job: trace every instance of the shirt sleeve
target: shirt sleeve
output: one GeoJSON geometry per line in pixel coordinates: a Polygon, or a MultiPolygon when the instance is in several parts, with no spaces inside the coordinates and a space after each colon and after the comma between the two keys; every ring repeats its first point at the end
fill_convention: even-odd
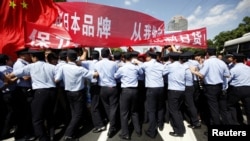
{"type": "Polygon", "coordinates": [[[231,83],[231,82],[234,78],[235,76],[234,69],[231,69],[230,72],[230,77],[228,78],[228,82],[231,83]]]}
{"type": "Polygon", "coordinates": [[[17,77],[30,76],[30,68],[32,67],[29,63],[29,65],[24,66],[26,67],[20,68],[18,69],[13,71],[13,74],[17,77]]]}
{"type": "Polygon", "coordinates": [[[63,79],[63,70],[61,66],[56,72],[55,77],[55,81],[59,81],[63,79]]]}
{"type": "Polygon", "coordinates": [[[168,73],[169,75],[169,66],[167,65],[166,64],[163,68],[163,76],[167,75],[168,73]]]}
{"type": "Polygon", "coordinates": [[[121,71],[122,73],[122,68],[119,68],[114,75],[115,79],[118,79],[122,77],[122,76],[121,73],[122,75],[121,71]]]}
{"type": "Polygon", "coordinates": [[[82,67],[83,67],[89,70],[89,62],[87,61],[82,61],[81,64],[82,62],[82,67]]]}
{"type": "Polygon", "coordinates": [[[208,62],[207,64],[205,60],[203,67],[199,70],[201,71],[198,71],[204,76],[206,76],[208,72],[209,67],[207,66],[209,66],[208,62]]]}
{"type": "Polygon", "coordinates": [[[227,66],[226,65],[225,63],[224,68],[225,72],[224,70],[224,76],[227,77],[231,76],[230,75],[230,72],[227,66]]]}
{"type": "Polygon", "coordinates": [[[81,70],[82,77],[89,79],[92,79],[93,77],[94,71],[89,71],[86,69],[82,67],[81,70]]]}
{"type": "Polygon", "coordinates": [[[138,70],[138,74],[140,75],[144,75],[142,74],[144,73],[141,67],[137,66],[136,66],[138,70]]]}

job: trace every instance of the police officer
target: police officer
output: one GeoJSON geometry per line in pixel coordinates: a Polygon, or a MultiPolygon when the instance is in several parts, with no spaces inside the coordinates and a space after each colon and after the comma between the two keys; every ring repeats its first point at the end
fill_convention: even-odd
{"type": "Polygon", "coordinates": [[[120,77],[122,91],[120,97],[120,108],[121,126],[122,130],[120,136],[121,139],[130,140],[129,130],[129,126],[128,123],[130,118],[129,115],[131,115],[131,119],[134,126],[134,128],[138,136],[141,136],[141,130],[139,122],[138,109],[138,104],[137,106],[138,100],[138,92],[137,88],[138,84],[138,78],[139,74],[143,74],[143,71],[137,66],[131,63],[131,54],[132,53],[128,52],[123,55],[126,61],[126,62],[122,68],[121,66],[115,74],[115,78],[119,79],[120,77]]]}
{"type": "MultiPolygon", "coordinates": [[[[164,107],[165,115],[165,122],[168,123],[169,123],[169,112],[168,108],[169,110],[168,105],[168,93],[167,95],[168,91],[168,75],[164,75],[163,77],[164,81],[164,90],[165,104],[166,106],[164,107]]],[[[172,63],[169,59],[169,55],[167,54],[165,54],[165,55],[161,57],[161,61],[164,66],[164,68],[168,65],[172,63]]]]}
{"type": "MultiPolygon", "coordinates": [[[[102,105],[100,97],[100,86],[98,86],[98,83],[96,78],[92,78],[91,81],[90,85],[91,103],[91,111],[92,121],[94,126],[93,133],[98,133],[102,131],[106,130],[106,128],[103,121],[103,116],[101,112],[102,108],[102,105]]],[[[94,71],[95,69],[95,65],[99,60],[100,57],[99,52],[94,50],[91,54],[92,60],[88,60],[82,61],[82,66],[90,71],[94,71]]]]}
{"type": "MultiPolygon", "coordinates": [[[[61,82],[57,83],[57,94],[55,108],[55,118],[59,120],[56,121],[60,121],[60,122],[56,124],[61,124],[68,125],[70,121],[71,116],[70,115],[70,110],[69,103],[67,98],[66,91],[64,89],[64,85],[63,81],[59,81],[61,82]]],[[[67,52],[66,50],[62,50],[59,52],[58,59],[59,59],[55,69],[56,73],[61,69],[61,67],[67,64],[67,52]]],[[[50,58],[48,54],[48,61],[49,59],[50,61],[49,57],[50,58]]]]}
{"type": "Polygon", "coordinates": [[[226,64],[221,60],[216,57],[216,49],[211,47],[210,46],[207,50],[206,55],[208,59],[204,61],[204,64],[200,71],[197,71],[193,68],[191,69],[192,73],[204,79],[204,95],[205,95],[211,117],[210,116],[211,125],[220,125],[221,123],[220,118],[219,101],[219,97],[221,93],[222,95],[222,85],[225,80],[224,77],[229,77],[230,75],[229,70],[226,64]]]}
{"type": "Polygon", "coordinates": [[[163,70],[164,66],[160,63],[156,61],[156,57],[157,57],[156,53],[151,51],[147,52],[146,62],[139,66],[143,69],[143,70],[145,74],[145,87],[147,88],[146,95],[147,109],[149,122],[149,126],[147,130],[146,129],[145,134],[151,138],[155,138],[157,134],[157,128],[158,126],[160,130],[163,130],[164,122],[164,107],[165,103],[164,99],[164,95],[163,90],[164,92],[163,75],[163,70]]]}
{"type": "Polygon", "coordinates": [[[77,52],[71,49],[67,51],[67,59],[68,63],[62,66],[55,76],[55,81],[58,82],[61,80],[63,80],[67,94],[67,95],[71,110],[71,116],[72,114],[71,120],[65,132],[64,136],[64,140],[66,141],[70,141],[79,140],[76,138],[74,138],[75,133],[79,124],[80,119],[82,118],[83,112],[84,101],[85,97],[83,97],[84,87],[84,78],[92,79],[96,74],[93,72],[91,72],[86,69],[82,67],[77,66],[75,62],[77,59],[77,52]]]}
{"type": "Polygon", "coordinates": [[[31,55],[31,59],[33,63],[29,64],[22,68],[16,70],[8,76],[11,78],[16,76],[16,77],[20,78],[24,76],[30,76],[31,78],[32,88],[35,92],[34,91],[34,96],[31,105],[32,121],[34,129],[35,134],[39,139],[41,141],[45,141],[54,140],[54,119],[53,114],[55,99],[55,88],[56,86],[54,80],[55,70],[55,66],[45,62],[45,56],[43,51],[35,50],[28,50],[31,55]],[[45,127],[45,120],[47,120],[47,127],[45,127]],[[46,134],[49,133],[50,135],[46,134]],[[44,130],[47,129],[49,130],[44,130]]]}
{"type": "MultiPolygon", "coordinates": [[[[2,91],[1,91],[5,86],[7,84],[4,79],[5,79],[5,75],[1,72],[0,73],[0,111],[2,111],[0,114],[0,131],[2,132],[5,119],[4,114],[5,116],[4,111],[4,104],[2,91]]],[[[0,136],[1,141],[3,139],[5,138],[0,136]]]]}
{"type": "Polygon", "coordinates": [[[230,68],[231,77],[229,78],[230,86],[232,87],[232,91],[234,91],[228,95],[228,107],[230,115],[230,124],[237,125],[239,124],[239,122],[236,117],[237,117],[236,109],[235,105],[241,100],[243,102],[244,108],[246,112],[247,122],[248,125],[250,125],[250,97],[249,93],[250,89],[250,67],[244,64],[244,60],[245,56],[242,54],[233,53],[234,58],[233,60],[234,66],[231,70],[230,68]]]}
{"type": "Polygon", "coordinates": [[[168,75],[168,105],[170,117],[170,122],[172,126],[173,130],[173,132],[169,132],[170,135],[176,137],[181,137],[184,135],[185,131],[185,127],[183,122],[183,118],[180,111],[181,104],[183,103],[184,99],[185,90],[186,78],[186,74],[187,68],[179,62],[179,59],[180,53],[175,52],[171,52],[167,55],[169,55],[170,60],[172,63],[168,65],[164,68],[165,73],[168,75]]]}
{"type": "MultiPolygon", "coordinates": [[[[139,108],[138,112],[139,116],[139,120],[141,124],[143,123],[147,123],[148,121],[147,111],[145,107],[146,107],[146,96],[145,79],[145,74],[143,73],[138,76],[138,95],[139,103],[138,101],[139,105],[138,104],[139,108]]],[[[143,56],[139,56],[139,52],[135,51],[131,51],[133,52],[130,52],[131,56],[131,63],[135,65],[139,65],[138,64],[134,62],[138,62],[140,64],[144,62],[139,60],[139,58],[143,56]]]]}
{"type": "MultiPolygon", "coordinates": [[[[3,102],[5,109],[2,113],[6,112],[5,113],[4,118],[4,123],[2,131],[0,131],[0,138],[3,138],[8,136],[9,134],[9,132],[13,125],[12,122],[13,124],[14,106],[14,96],[16,88],[16,84],[14,81],[13,83],[9,83],[1,90],[2,92],[3,102]]],[[[0,54],[0,72],[5,75],[7,75],[13,71],[13,70],[12,66],[11,68],[12,62],[8,55],[3,54],[0,54]]],[[[2,76],[4,77],[6,76],[2,76]]],[[[1,78],[3,79],[5,78],[1,78]]]]}
{"type": "MultiPolygon", "coordinates": [[[[25,136],[26,140],[34,140],[34,136],[31,116],[31,101],[33,97],[33,93],[32,89],[30,76],[26,76],[19,78],[17,81],[17,91],[15,95],[15,101],[16,113],[18,117],[17,120],[17,130],[15,134],[15,138],[17,139],[21,138],[25,136]]],[[[24,48],[24,49],[17,51],[18,58],[16,62],[15,62],[13,66],[13,70],[17,70],[24,67],[30,63],[31,61],[30,55],[28,52],[28,48],[24,48]]]]}
{"type": "Polygon", "coordinates": [[[185,99],[185,103],[188,113],[188,114],[190,118],[190,125],[187,126],[193,129],[202,127],[201,126],[201,123],[200,125],[197,112],[197,110],[194,103],[194,90],[195,92],[194,83],[194,77],[190,70],[189,71],[189,67],[197,65],[191,60],[190,59],[192,58],[193,54],[192,52],[186,52],[180,55],[180,60],[183,65],[187,68],[185,75],[186,75],[186,81],[185,86],[186,84],[185,91],[185,95],[184,93],[185,99]]]}
{"type": "Polygon", "coordinates": [[[100,89],[100,96],[103,104],[110,123],[108,134],[107,134],[109,138],[113,137],[117,130],[117,126],[116,117],[118,105],[118,97],[116,84],[116,80],[114,77],[114,75],[118,68],[118,65],[113,61],[109,60],[110,54],[110,50],[107,48],[103,48],[101,51],[102,60],[101,60],[97,63],[96,64],[95,69],[98,73],[99,75],[98,80],[98,84],[101,88],[100,89]]]}

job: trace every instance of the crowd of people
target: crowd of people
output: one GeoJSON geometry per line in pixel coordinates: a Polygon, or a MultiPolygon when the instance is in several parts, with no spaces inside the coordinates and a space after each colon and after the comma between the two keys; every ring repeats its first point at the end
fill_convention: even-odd
{"type": "Polygon", "coordinates": [[[18,57],[16,61],[12,62],[11,58],[4,54],[0,54],[0,109],[1,113],[0,118],[0,138],[3,139],[9,137],[11,130],[14,130],[14,137],[16,140],[21,139],[30,140],[51,141],[55,140],[55,129],[61,125],[65,125],[65,130],[63,138],[66,141],[74,141],[79,140],[76,135],[82,120],[89,116],[94,128],[91,132],[96,133],[108,130],[107,136],[111,138],[121,129],[119,136],[122,139],[131,140],[131,132],[129,127],[130,121],[133,125],[134,131],[139,137],[142,135],[142,124],[147,123],[148,127],[144,132],[149,138],[155,138],[157,134],[157,129],[164,130],[164,122],[170,123],[173,129],[169,134],[175,137],[183,137],[186,131],[183,120],[187,120],[189,124],[188,128],[197,129],[201,128],[203,122],[205,126],[214,125],[239,125],[244,124],[242,114],[245,113],[247,120],[247,124],[250,124],[250,67],[245,64],[246,58],[243,54],[234,53],[225,55],[221,58],[217,57],[215,48],[207,48],[205,54],[179,51],[172,45],[162,47],[161,53],[151,49],[144,54],[142,54],[130,48],[125,52],[115,52],[112,54],[109,48],[104,48],[99,52],[95,50],[91,51],[88,58],[88,51],[84,48],[80,49],[52,50],[47,51],[41,50],[34,50],[26,48],[16,52],[18,57]],[[106,127],[109,122],[109,129],[106,127]],[[86,103],[90,104],[89,108],[86,103]]]}

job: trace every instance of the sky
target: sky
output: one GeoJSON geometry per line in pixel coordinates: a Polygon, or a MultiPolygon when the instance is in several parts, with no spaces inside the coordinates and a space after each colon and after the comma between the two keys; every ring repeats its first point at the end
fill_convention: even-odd
{"type": "Polygon", "coordinates": [[[147,14],[165,22],[166,27],[171,19],[175,16],[181,16],[185,17],[188,21],[188,29],[197,29],[203,27],[207,27],[207,39],[212,39],[222,31],[228,31],[237,28],[242,21],[245,16],[250,16],[250,0],[69,0],[72,1],[82,1],[117,7],[122,8],[128,9],[147,14]]]}

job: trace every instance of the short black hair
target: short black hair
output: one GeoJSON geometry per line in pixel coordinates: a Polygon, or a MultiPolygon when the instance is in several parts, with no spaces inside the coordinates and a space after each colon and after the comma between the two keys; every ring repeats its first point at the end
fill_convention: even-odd
{"type": "Polygon", "coordinates": [[[243,63],[245,60],[246,56],[244,54],[240,53],[233,53],[234,59],[236,59],[236,62],[239,63],[243,63]]]}
{"type": "Polygon", "coordinates": [[[48,54],[47,57],[48,62],[51,62],[53,60],[58,60],[59,59],[57,54],[53,52],[52,52],[48,54]]]}
{"type": "Polygon", "coordinates": [[[72,49],[69,49],[67,52],[67,56],[70,61],[76,61],[78,56],[76,51],[72,49]]]}
{"type": "Polygon", "coordinates": [[[129,52],[125,52],[124,55],[123,55],[125,60],[131,60],[132,56],[133,55],[129,52]]]}
{"type": "Polygon", "coordinates": [[[117,51],[113,53],[113,56],[115,60],[120,60],[122,56],[121,52],[117,51]]]}
{"type": "Polygon", "coordinates": [[[28,48],[23,48],[25,49],[21,49],[17,51],[16,52],[17,56],[19,56],[25,54],[30,54],[28,52],[28,48]]]}
{"type": "Polygon", "coordinates": [[[91,53],[92,59],[97,59],[98,60],[100,56],[98,51],[95,50],[91,53]]]}
{"type": "Polygon", "coordinates": [[[59,52],[59,59],[65,61],[66,61],[67,55],[67,51],[63,50],[59,52]]]}
{"type": "Polygon", "coordinates": [[[207,52],[209,56],[216,55],[216,48],[214,47],[208,47],[207,50],[207,52]]]}
{"type": "Polygon", "coordinates": [[[169,58],[175,61],[178,61],[181,53],[175,52],[171,52],[167,55],[169,55],[169,58]]]}
{"type": "Polygon", "coordinates": [[[151,51],[147,51],[146,53],[148,57],[149,56],[154,59],[158,58],[157,57],[157,54],[155,52],[151,51]]]}
{"type": "Polygon", "coordinates": [[[39,52],[37,53],[31,53],[32,58],[33,57],[35,57],[40,61],[45,61],[45,56],[44,52],[39,52]]]}
{"type": "Polygon", "coordinates": [[[164,54],[161,58],[162,61],[168,61],[169,59],[169,55],[167,53],[165,56],[164,54]]]}
{"type": "Polygon", "coordinates": [[[139,53],[138,51],[132,51],[131,53],[131,57],[138,57],[139,53]]]}
{"type": "Polygon", "coordinates": [[[108,58],[110,54],[110,50],[107,48],[103,48],[101,51],[101,56],[104,58],[108,58]]]}
{"type": "Polygon", "coordinates": [[[1,65],[6,65],[6,62],[10,59],[9,56],[8,56],[4,54],[0,54],[0,65],[3,66],[1,65]]]}

